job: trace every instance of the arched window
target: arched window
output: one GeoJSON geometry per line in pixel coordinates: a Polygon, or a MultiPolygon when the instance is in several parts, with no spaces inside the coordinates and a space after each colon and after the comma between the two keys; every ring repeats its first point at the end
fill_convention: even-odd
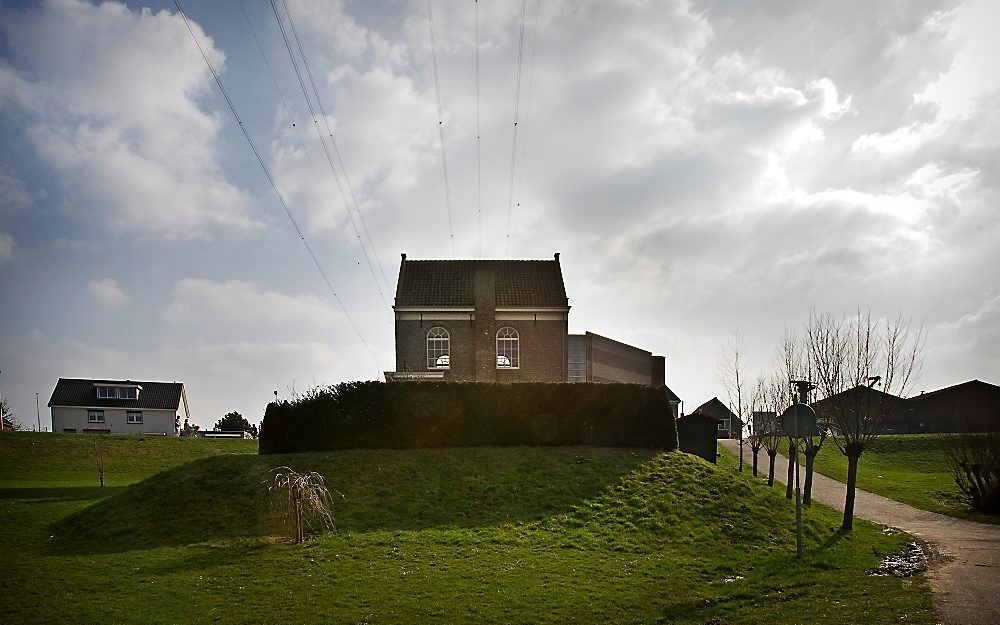
{"type": "Polygon", "coordinates": [[[514,369],[519,368],[519,336],[517,331],[511,327],[507,326],[500,329],[497,333],[496,338],[497,368],[509,368],[514,369]]]}
{"type": "Polygon", "coordinates": [[[450,369],[450,339],[448,331],[442,327],[432,327],[427,334],[427,369],[450,369]]]}

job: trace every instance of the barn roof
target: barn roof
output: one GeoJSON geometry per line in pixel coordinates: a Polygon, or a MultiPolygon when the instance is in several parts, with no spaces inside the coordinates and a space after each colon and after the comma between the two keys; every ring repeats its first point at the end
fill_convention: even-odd
{"type": "Polygon", "coordinates": [[[395,299],[395,307],[471,307],[475,305],[474,276],[477,270],[493,271],[495,276],[496,308],[564,308],[569,306],[557,253],[555,260],[407,260],[403,254],[395,299]]]}

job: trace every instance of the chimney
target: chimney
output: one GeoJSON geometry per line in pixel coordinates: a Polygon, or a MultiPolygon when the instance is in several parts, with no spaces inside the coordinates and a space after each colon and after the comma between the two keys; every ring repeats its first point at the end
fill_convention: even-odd
{"type": "Polygon", "coordinates": [[[560,257],[560,253],[558,252],[557,251],[554,255],[554,260],[557,262],[559,262],[560,257]]]}

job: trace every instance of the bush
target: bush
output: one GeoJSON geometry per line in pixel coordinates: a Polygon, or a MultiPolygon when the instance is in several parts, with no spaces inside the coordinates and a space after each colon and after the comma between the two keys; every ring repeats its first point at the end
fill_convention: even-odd
{"type": "Polygon", "coordinates": [[[551,446],[584,445],[615,447],[650,447],[671,450],[676,448],[675,426],[664,391],[643,386],[626,384],[503,384],[424,382],[413,383],[349,382],[314,390],[294,400],[268,404],[261,427],[260,453],[264,454],[360,448],[433,448],[467,446],[551,446]]]}
{"type": "Polygon", "coordinates": [[[943,435],[942,439],[950,468],[957,486],[962,492],[973,509],[989,514],[1000,515],[1000,432],[965,432],[943,435]]]}

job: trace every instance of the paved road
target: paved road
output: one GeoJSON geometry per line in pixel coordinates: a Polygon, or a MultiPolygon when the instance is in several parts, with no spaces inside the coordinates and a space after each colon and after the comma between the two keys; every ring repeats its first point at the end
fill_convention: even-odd
{"type": "MultiPolygon", "coordinates": [[[[927,576],[931,586],[938,617],[944,625],[997,625],[1000,621],[1000,526],[977,523],[917,509],[905,504],[858,489],[856,493],[855,516],[870,521],[898,528],[918,537],[930,545],[932,552],[927,576]]],[[[843,511],[846,493],[846,484],[816,473],[814,477],[812,497],[816,501],[843,511]]],[[[787,471],[787,459],[779,454],[775,463],[776,480],[783,484],[787,471]]],[[[723,441],[724,446],[735,454],[739,452],[739,441],[723,441]]],[[[767,455],[761,452],[761,469],[767,474],[767,455]]],[[[752,455],[748,446],[744,445],[745,462],[752,463],[752,455]]]]}

